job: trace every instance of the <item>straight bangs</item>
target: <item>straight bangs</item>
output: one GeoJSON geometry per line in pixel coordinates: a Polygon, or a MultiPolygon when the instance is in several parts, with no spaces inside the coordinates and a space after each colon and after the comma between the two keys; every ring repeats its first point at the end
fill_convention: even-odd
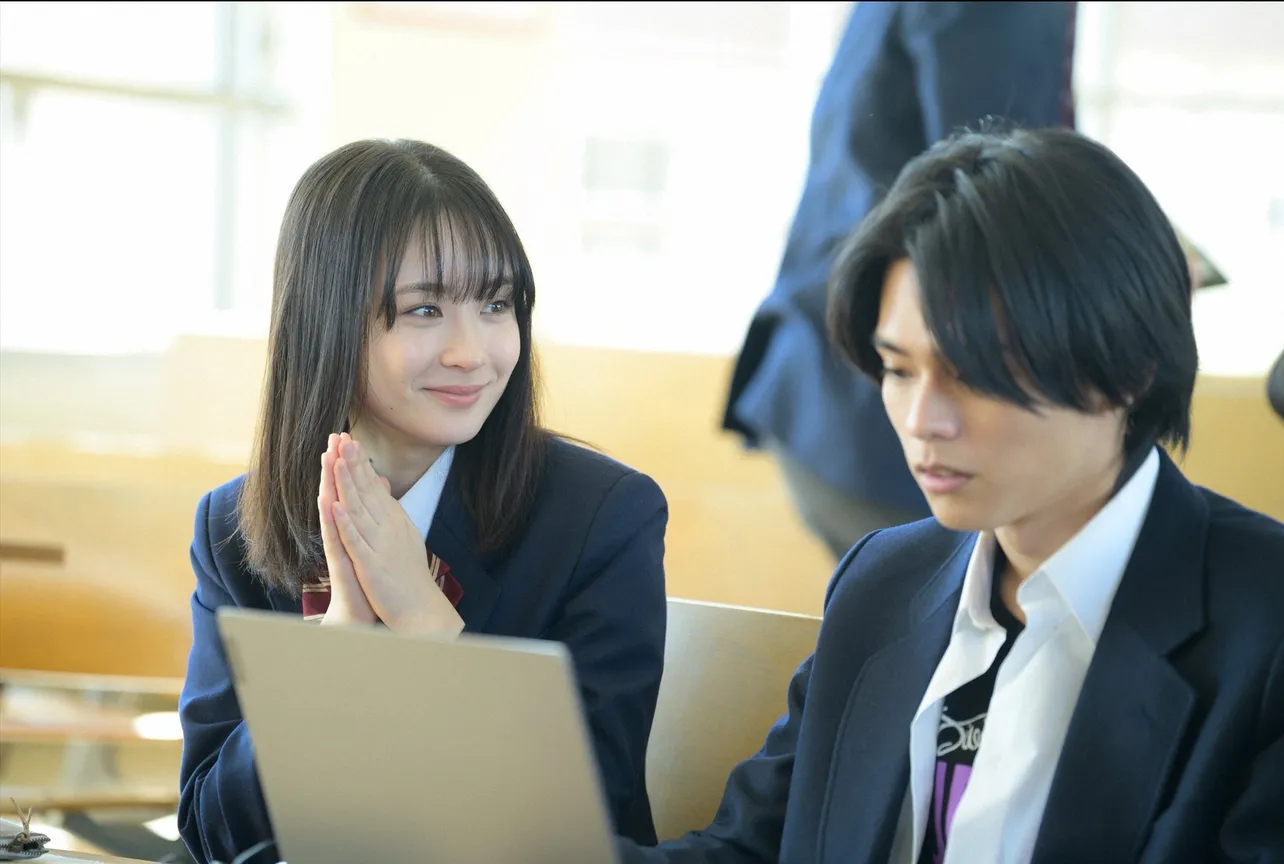
{"type": "Polygon", "coordinates": [[[434,184],[424,189],[398,239],[386,248],[378,307],[387,328],[392,326],[397,313],[396,288],[398,270],[406,249],[418,233],[422,238],[422,269],[431,287],[442,300],[456,303],[510,300],[521,328],[525,350],[534,295],[534,283],[528,258],[507,215],[495,208],[490,198],[463,184],[434,184]]]}

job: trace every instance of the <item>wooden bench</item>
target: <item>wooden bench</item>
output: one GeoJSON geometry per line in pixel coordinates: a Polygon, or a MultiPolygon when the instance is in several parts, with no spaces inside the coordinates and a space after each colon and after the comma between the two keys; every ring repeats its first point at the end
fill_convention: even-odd
{"type": "Polygon", "coordinates": [[[171,811],[177,807],[179,792],[176,784],[174,787],[162,786],[96,790],[53,790],[44,788],[12,786],[0,787],[0,800],[7,802],[14,799],[25,809],[30,807],[34,813],[64,812],[107,811],[115,810],[130,811],[146,810],[171,811]]]}
{"type": "Polygon", "coordinates": [[[175,710],[183,681],[175,678],[94,675],[22,669],[0,669],[0,745],[8,760],[24,747],[60,746],[52,764],[61,764],[64,770],[38,770],[38,785],[31,785],[33,775],[29,761],[25,772],[5,771],[0,801],[13,800],[39,814],[58,812],[63,814],[118,813],[127,818],[138,818],[134,814],[165,815],[177,807],[179,791],[176,772],[172,782],[156,782],[156,771],[133,772],[133,781],[101,766],[116,762],[102,759],[100,753],[115,754],[123,747],[169,748],[170,754],[159,751],[146,761],[166,765],[172,758],[175,773],[180,743],[171,737],[155,737],[135,721],[142,715],[157,710],[175,710]],[[154,705],[138,706],[110,703],[120,697],[141,697],[154,705]],[[88,762],[76,763],[73,758],[84,755],[90,747],[88,762]],[[64,769],[87,764],[95,768],[90,771],[64,769]]]}
{"type": "Polygon", "coordinates": [[[108,693],[171,697],[176,701],[182,685],[181,679],[91,675],[23,670],[0,669],[0,744],[26,742],[59,743],[71,741],[110,744],[131,743],[160,740],[142,733],[135,721],[141,712],[127,707],[99,704],[78,697],[76,693],[108,693]]]}

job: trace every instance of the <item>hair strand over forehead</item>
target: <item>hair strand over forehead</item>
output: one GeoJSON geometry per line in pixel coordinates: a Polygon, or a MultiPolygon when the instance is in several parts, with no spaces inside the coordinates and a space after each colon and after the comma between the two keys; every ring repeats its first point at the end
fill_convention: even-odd
{"type": "Polygon", "coordinates": [[[925,323],[942,356],[971,389],[1036,411],[1040,402],[1087,412],[1104,402],[1127,410],[1126,450],[1131,453],[1159,442],[1186,447],[1189,441],[1189,410],[1199,360],[1191,320],[1190,278],[1181,244],[1157,201],[1134,172],[1104,146],[1068,129],[960,131],[909,163],[883,199],[853,231],[840,252],[832,274],[828,318],[831,339],[845,358],[879,381],[884,369],[871,341],[879,315],[885,275],[892,261],[908,259],[918,280],[925,323]]]}

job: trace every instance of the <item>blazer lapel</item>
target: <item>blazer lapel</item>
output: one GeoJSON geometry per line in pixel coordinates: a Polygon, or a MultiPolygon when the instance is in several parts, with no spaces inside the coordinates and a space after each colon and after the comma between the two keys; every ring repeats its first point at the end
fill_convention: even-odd
{"type": "Polygon", "coordinates": [[[949,640],[966,568],[976,535],[969,536],[960,544],[911,604],[906,635],[869,657],[856,676],[837,736],[818,842],[819,861],[840,864],[885,864],[891,852],[909,778],[910,727],[916,711],[949,640]]]}
{"type": "Polygon", "coordinates": [[[465,509],[459,489],[456,471],[452,468],[427,537],[427,548],[449,567],[450,573],[459,584],[462,594],[456,608],[464,623],[466,631],[477,631],[484,627],[500,594],[499,586],[488,573],[476,555],[476,528],[465,509]]]}
{"type": "Polygon", "coordinates": [[[1088,671],[1059,760],[1033,856],[1034,864],[1069,861],[1135,860],[1145,843],[1147,832],[1165,796],[1172,768],[1195,704],[1195,693],[1168,662],[1167,656],[1204,626],[1203,564],[1208,512],[1202,498],[1161,450],[1161,467],[1149,510],[1088,671]]]}

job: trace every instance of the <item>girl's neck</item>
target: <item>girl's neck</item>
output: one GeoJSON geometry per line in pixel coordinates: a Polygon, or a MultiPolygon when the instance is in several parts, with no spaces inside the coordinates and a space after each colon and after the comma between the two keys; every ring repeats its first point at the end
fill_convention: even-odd
{"type": "Polygon", "coordinates": [[[357,440],[370,458],[376,473],[388,480],[393,497],[399,499],[416,483],[444,452],[446,448],[438,445],[400,440],[371,425],[359,422],[352,424],[350,435],[357,440]]]}

